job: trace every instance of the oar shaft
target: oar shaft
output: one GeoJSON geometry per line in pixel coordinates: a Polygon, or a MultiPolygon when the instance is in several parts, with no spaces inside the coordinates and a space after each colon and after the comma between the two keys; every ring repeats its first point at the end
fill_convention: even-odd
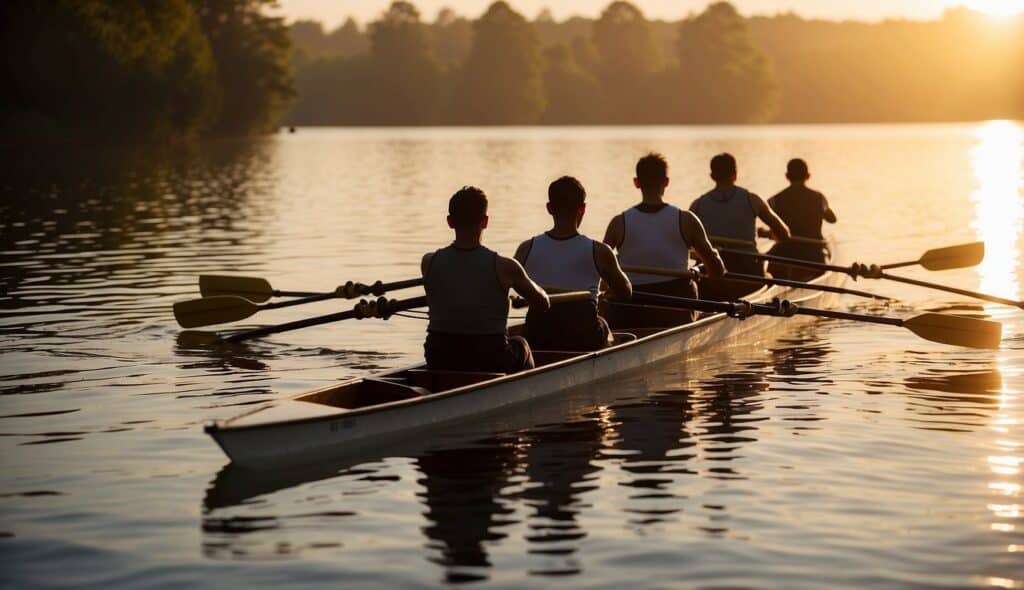
{"type": "Polygon", "coordinates": [[[322,293],[303,296],[303,298],[267,304],[259,306],[259,310],[264,310],[275,309],[311,303],[337,298],[337,295],[333,292],[328,293],[322,293]]]}
{"type": "MultiPolygon", "coordinates": [[[[701,311],[734,314],[741,312],[749,305],[749,310],[756,315],[783,316],[782,307],[774,305],[747,303],[741,301],[727,302],[694,299],[638,292],[634,292],[633,302],[638,301],[679,307],[701,311]]],[[[801,307],[794,304],[788,304],[790,309],[795,309],[794,314],[838,319],[862,321],[871,323],[902,326],[904,321],[899,318],[883,317],[828,310],[801,307]]]]}
{"type": "Polygon", "coordinates": [[[738,250],[730,248],[720,248],[719,252],[741,255],[797,266],[805,267],[825,271],[839,272],[853,276],[853,269],[850,267],[846,267],[824,263],[813,262],[805,260],[760,253],[744,250],[738,250]]]}
{"type": "Polygon", "coordinates": [[[273,290],[272,295],[275,297],[311,297],[325,294],[326,293],[320,292],[292,291],[273,290]]]}
{"type": "Polygon", "coordinates": [[[887,273],[882,273],[882,278],[917,286],[939,290],[964,296],[1024,309],[1024,301],[1018,301],[996,296],[945,285],[937,284],[919,280],[891,275],[887,273]]]}
{"type": "Polygon", "coordinates": [[[376,317],[378,312],[388,315],[398,312],[427,305],[426,297],[422,296],[405,300],[391,300],[386,302],[386,309],[382,310],[378,308],[368,309],[367,306],[377,302],[360,302],[354,309],[327,315],[314,317],[256,329],[239,332],[223,338],[224,342],[237,342],[274,334],[349,319],[357,319],[371,317],[376,317]]]}
{"type": "Polygon", "coordinates": [[[818,284],[771,277],[762,277],[737,273],[727,272],[723,278],[744,282],[779,286],[783,286],[858,296],[883,300],[890,300],[891,298],[885,296],[863,291],[835,286],[818,284]]]}

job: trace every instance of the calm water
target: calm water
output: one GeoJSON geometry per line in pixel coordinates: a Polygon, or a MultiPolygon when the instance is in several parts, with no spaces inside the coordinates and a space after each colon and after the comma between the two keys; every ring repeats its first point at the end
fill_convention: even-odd
{"type": "MultiPolygon", "coordinates": [[[[664,151],[673,166],[669,199],[684,205],[708,187],[705,162],[714,152],[729,150],[739,158],[741,183],[767,197],[783,187],[784,160],[797,154],[810,160],[814,185],[830,196],[842,223],[836,229],[844,259],[879,263],[915,258],[927,248],[984,239],[989,257],[974,270],[906,274],[1017,298],[1022,295],[1024,125],[994,121],[978,125],[712,128],[312,130],[260,140],[215,143],[168,151],[6,153],[0,203],[0,587],[159,587],[226,584],[418,587],[465,583],[499,586],[652,587],[1024,587],[1024,407],[1024,317],[1021,312],[879,281],[857,284],[902,299],[887,308],[846,298],[844,306],[903,316],[920,309],[953,306],[1004,321],[1005,343],[1000,351],[973,351],[927,343],[902,330],[834,322],[791,323],[769,338],[654,367],[645,376],[610,381],[501,416],[335,463],[260,476],[235,471],[201,429],[203,421],[239,413],[244,406],[418,359],[423,323],[412,318],[344,323],[278,335],[227,354],[179,345],[170,303],[196,296],[196,275],[208,271],[264,276],[281,289],[322,290],[347,281],[414,277],[420,254],[447,241],[446,198],[462,184],[480,184],[493,198],[488,243],[504,252],[546,227],[545,184],[564,172],[580,176],[590,192],[584,230],[600,237],[609,216],[633,203],[631,164],[646,149],[664,151]]],[[[349,305],[328,303],[259,314],[248,325],[297,319],[349,305]]]]}

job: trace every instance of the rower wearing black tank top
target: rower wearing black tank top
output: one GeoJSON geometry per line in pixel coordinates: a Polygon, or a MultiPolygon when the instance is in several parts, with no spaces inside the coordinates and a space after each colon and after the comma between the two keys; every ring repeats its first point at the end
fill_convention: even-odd
{"type": "MultiPolygon", "coordinates": [[[[837,218],[823,194],[806,186],[810,176],[807,164],[804,160],[797,158],[788,161],[786,175],[791,185],[769,199],[768,203],[789,227],[793,237],[799,237],[823,240],[822,228],[823,222],[836,223],[837,218]]],[[[781,256],[819,262],[826,262],[826,252],[823,244],[817,244],[794,241],[778,243],[769,253],[781,256]]],[[[813,271],[769,263],[769,271],[774,276],[799,280],[806,280],[816,275],[813,271]]]]}
{"type": "Polygon", "coordinates": [[[455,232],[455,240],[447,247],[424,255],[421,264],[429,310],[429,325],[424,347],[427,366],[433,370],[468,371],[511,373],[531,368],[535,365],[526,339],[518,337],[509,338],[506,332],[509,306],[508,293],[510,288],[526,299],[532,309],[546,310],[551,306],[546,293],[530,279],[517,261],[499,255],[481,245],[481,235],[488,222],[486,195],[477,187],[464,187],[449,200],[448,224],[455,232]]]}

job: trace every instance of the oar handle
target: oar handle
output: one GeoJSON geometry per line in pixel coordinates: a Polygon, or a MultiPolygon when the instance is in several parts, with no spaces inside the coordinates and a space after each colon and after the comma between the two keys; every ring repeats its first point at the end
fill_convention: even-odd
{"type": "Polygon", "coordinates": [[[658,267],[640,266],[627,265],[622,267],[622,271],[639,274],[647,274],[683,278],[687,278],[694,280],[700,277],[700,272],[695,268],[685,270],[675,269],[670,269],[658,267]]]}
{"type": "Polygon", "coordinates": [[[238,342],[273,334],[349,319],[379,318],[386,319],[395,313],[414,308],[426,306],[427,301],[425,296],[402,300],[389,300],[382,297],[375,300],[362,300],[351,310],[250,330],[239,332],[223,338],[224,342],[238,342]]]}
{"type": "Polygon", "coordinates": [[[756,250],[756,242],[721,236],[709,236],[710,241],[714,244],[729,247],[744,248],[748,248],[756,250]]]}
{"type": "MultiPolygon", "coordinates": [[[[551,305],[563,304],[564,303],[582,301],[595,299],[595,294],[588,291],[575,291],[563,293],[549,294],[548,298],[551,305]]],[[[529,307],[529,303],[526,299],[519,297],[512,297],[512,307],[518,309],[529,307]]]]}

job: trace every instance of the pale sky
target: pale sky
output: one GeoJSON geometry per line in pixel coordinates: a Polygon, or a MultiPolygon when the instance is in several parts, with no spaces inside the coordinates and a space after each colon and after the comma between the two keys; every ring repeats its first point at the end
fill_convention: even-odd
{"type": "MultiPolygon", "coordinates": [[[[1024,12],[1024,0],[731,0],[743,15],[770,14],[792,11],[809,18],[876,20],[892,17],[923,19],[937,18],[948,6],[967,5],[994,12],[1024,12]]],[[[281,7],[280,11],[288,20],[307,19],[321,20],[327,28],[334,28],[352,14],[362,25],[374,19],[388,7],[392,0],[279,0],[281,7]]],[[[612,0],[507,0],[516,10],[533,19],[545,6],[560,20],[572,15],[595,16],[612,0]]],[[[675,20],[703,9],[711,0],[632,0],[650,18],[675,20]]],[[[462,16],[478,17],[494,0],[412,0],[426,20],[433,20],[440,8],[449,6],[462,16]]]]}

